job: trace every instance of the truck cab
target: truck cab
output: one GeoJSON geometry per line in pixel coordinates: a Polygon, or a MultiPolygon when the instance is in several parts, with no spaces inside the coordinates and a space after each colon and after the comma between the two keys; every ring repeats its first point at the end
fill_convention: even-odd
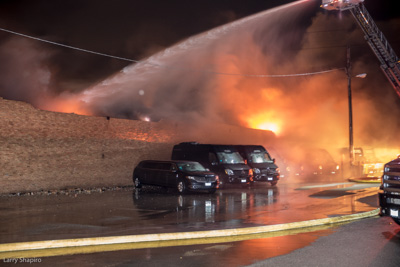
{"type": "Polygon", "coordinates": [[[396,223],[400,225],[400,171],[400,157],[385,164],[379,194],[380,214],[383,216],[390,216],[396,223]]]}

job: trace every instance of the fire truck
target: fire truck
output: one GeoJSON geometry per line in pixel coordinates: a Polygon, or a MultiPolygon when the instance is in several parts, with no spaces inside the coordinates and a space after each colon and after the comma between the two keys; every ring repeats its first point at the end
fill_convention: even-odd
{"type": "Polygon", "coordinates": [[[392,48],[384,35],[379,29],[363,4],[364,0],[322,0],[322,4],[321,7],[328,10],[337,10],[341,11],[345,10],[349,10],[364,33],[365,35],[365,39],[372,50],[378,59],[381,65],[380,67],[400,98],[400,59],[392,48]]]}
{"type": "Polygon", "coordinates": [[[385,164],[384,169],[384,173],[382,177],[382,183],[380,188],[379,197],[379,201],[381,209],[381,216],[390,216],[396,223],[400,225],[400,218],[399,214],[400,208],[400,156],[398,158],[389,162],[385,164]]]}
{"type": "MultiPolygon", "coordinates": [[[[382,32],[380,31],[370,15],[364,5],[364,0],[322,0],[322,4],[321,7],[328,10],[339,10],[337,11],[349,10],[364,33],[365,35],[365,39],[380,62],[382,70],[399,97],[400,97],[400,60],[390,45],[382,32]]],[[[380,214],[383,216],[391,216],[395,222],[400,225],[400,218],[399,214],[400,208],[400,156],[398,158],[387,163],[384,166],[380,189],[379,196],[379,201],[381,210],[380,214]]]]}

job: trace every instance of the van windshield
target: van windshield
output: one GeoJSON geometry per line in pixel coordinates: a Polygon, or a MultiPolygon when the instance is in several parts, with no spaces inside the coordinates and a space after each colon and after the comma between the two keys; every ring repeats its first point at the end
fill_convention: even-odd
{"type": "Polygon", "coordinates": [[[231,153],[223,152],[217,152],[217,156],[220,164],[237,164],[244,163],[244,161],[243,159],[238,152],[229,152],[231,153]]]}
{"type": "Polygon", "coordinates": [[[207,171],[207,169],[203,167],[200,163],[196,162],[184,162],[182,163],[177,163],[178,168],[182,171],[187,172],[202,172],[207,171]]]}
{"type": "Polygon", "coordinates": [[[273,162],[273,161],[269,155],[270,154],[268,154],[264,152],[253,152],[249,154],[249,162],[254,163],[269,163],[273,162]]]}

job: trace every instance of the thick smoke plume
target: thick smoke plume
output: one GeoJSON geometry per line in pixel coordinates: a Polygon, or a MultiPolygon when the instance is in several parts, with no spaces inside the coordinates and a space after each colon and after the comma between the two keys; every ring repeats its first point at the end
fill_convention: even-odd
{"type": "Polygon", "coordinates": [[[79,100],[77,95],[71,94],[67,92],[57,93],[54,85],[53,74],[55,70],[50,67],[49,60],[54,54],[51,50],[43,49],[40,43],[28,39],[12,38],[2,44],[0,50],[0,61],[2,62],[0,72],[0,79],[2,83],[0,90],[0,95],[7,99],[23,101],[30,103],[36,107],[46,110],[62,112],[72,112],[89,115],[91,112],[85,109],[83,103],[79,100]]]}
{"type": "Polygon", "coordinates": [[[271,95],[275,89],[276,79],[256,78],[247,75],[288,73],[285,65],[290,66],[294,56],[301,47],[302,37],[309,24],[304,22],[304,17],[310,17],[311,11],[309,6],[303,6],[299,4],[292,5],[267,11],[221,27],[188,39],[157,54],[140,63],[127,67],[121,72],[86,91],[83,99],[88,102],[97,113],[130,118],[139,118],[143,116],[148,116],[154,120],[163,119],[191,120],[196,119],[245,125],[250,126],[241,111],[251,109],[257,113],[264,113],[267,109],[250,108],[254,105],[258,106],[262,101],[258,95],[271,95]]]}
{"type": "Polygon", "coordinates": [[[6,98],[11,99],[15,99],[28,102],[38,106],[42,98],[47,94],[51,78],[51,74],[45,63],[44,65],[45,60],[51,56],[51,52],[49,52],[42,50],[32,42],[25,39],[13,38],[2,44],[0,55],[1,64],[0,77],[2,81],[1,95],[6,98]]]}
{"type": "MultiPolygon", "coordinates": [[[[267,11],[193,37],[152,56],[143,62],[128,67],[119,73],[84,92],[83,100],[88,103],[95,114],[140,119],[189,121],[225,123],[273,131],[289,147],[297,146],[304,147],[310,146],[326,148],[332,153],[348,145],[348,109],[346,65],[346,46],[350,44],[361,44],[363,53],[371,53],[363,41],[363,35],[349,14],[338,16],[321,13],[304,23],[304,17],[312,17],[314,10],[309,3],[304,2],[267,11]],[[325,74],[290,77],[257,77],[258,73],[274,75],[315,72],[333,68],[338,70],[325,74]]],[[[399,112],[397,107],[389,115],[380,107],[396,106],[396,101],[389,96],[373,98],[369,95],[387,95],[378,92],[383,86],[371,80],[361,81],[353,78],[354,94],[354,133],[356,146],[369,146],[388,147],[399,125],[395,122],[399,112]]],[[[352,54],[352,70],[354,74],[358,72],[379,73],[379,66],[369,66],[363,63],[365,57],[356,46],[352,54]]]]}
{"type": "MultiPolygon", "coordinates": [[[[78,94],[62,94],[56,97],[48,92],[51,85],[51,70],[44,65],[28,67],[46,60],[47,54],[39,51],[29,43],[23,45],[28,52],[33,51],[32,56],[23,57],[24,62],[15,62],[10,64],[24,65],[35,71],[30,78],[19,80],[15,91],[6,94],[19,93],[17,88],[32,88],[23,100],[35,103],[39,108],[68,112],[133,119],[195,122],[199,124],[223,123],[273,131],[278,138],[277,146],[293,150],[304,147],[318,147],[326,149],[333,153],[348,145],[348,114],[347,77],[343,69],[346,65],[346,45],[352,45],[352,74],[369,73],[365,80],[352,79],[353,90],[354,132],[355,146],[382,147],[381,156],[391,147],[399,148],[400,142],[395,138],[400,126],[397,119],[400,113],[398,100],[384,77],[372,74],[379,72],[379,64],[365,64],[373,57],[352,17],[347,13],[340,15],[320,12],[315,15],[315,3],[311,1],[300,1],[293,4],[266,11],[187,39],[140,62],[127,67],[120,72],[98,84],[78,94]],[[267,77],[262,74],[275,75],[305,73],[312,73],[328,69],[338,69],[324,74],[312,74],[303,76],[267,77]]],[[[394,158],[393,151],[389,151],[389,158],[394,158]]],[[[18,46],[11,43],[4,45],[18,46]]],[[[2,75],[8,75],[6,70],[2,75]]],[[[7,55],[0,56],[7,59],[7,55]]]]}

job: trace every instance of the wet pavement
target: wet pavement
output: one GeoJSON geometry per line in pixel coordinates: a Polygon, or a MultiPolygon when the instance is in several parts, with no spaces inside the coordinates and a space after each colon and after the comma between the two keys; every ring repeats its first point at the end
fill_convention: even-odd
{"type": "MultiPolygon", "coordinates": [[[[161,266],[167,267],[186,266],[194,267],[213,266],[227,266],[231,267],[240,266],[245,266],[265,259],[282,255],[309,245],[316,240],[321,237],[331,234],[333,230],[322,230],[311,233],[302,233],[294,235],[289,235],[255,239],[235,242],[227,242],[211,244],[207,244],[183,246],[176,246],[157,248],[149,248],[129,250],[123,250],[89,254],[71,255],[43,258],[36,258],[41,260],[40,266],[132,266],[148,267],[161,266]]],[[[279,266],[277,265],[268,265],[271,266],[279,266]]]]}
{"type": "Polygon", "coordinates": [[[180,232],[235,228],[277,224],[338,216],[373,210],[378,207],[377,196],[378,184],[357,184],[338,177],[316,177],[298,177],[284,178],[275,188],[261,182],[250,187],[234,187],[220,190],[213,194],[199,193],[180,195],[173,191],[152,187],[147,187],[140,191],[126,190],[87,194],[5,197],[0,197],[0,243],[108,236],[132,235],[154,233],[180,232]]]}

